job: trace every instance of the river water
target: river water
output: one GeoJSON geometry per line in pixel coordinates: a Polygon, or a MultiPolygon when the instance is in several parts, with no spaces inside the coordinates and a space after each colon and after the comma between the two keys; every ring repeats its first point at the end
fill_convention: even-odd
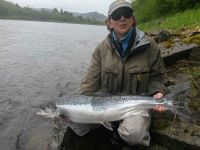
{"type": "Polygon", "coordinates": [[[81,80],[84,76],[90,62],[91,55],[98,43],[102,41],[108,33],[105,26],[82,25],[61,23],[40,22],[28,21],[0,20],[0,150],[41,150],[48,149],[52,139],[50,131],[50,127],[47,119],[37,116],[36,113],[38,111],[37,106],[45,104],[56,100],[59,95],[73,93],[77,91],[81,80]]]}

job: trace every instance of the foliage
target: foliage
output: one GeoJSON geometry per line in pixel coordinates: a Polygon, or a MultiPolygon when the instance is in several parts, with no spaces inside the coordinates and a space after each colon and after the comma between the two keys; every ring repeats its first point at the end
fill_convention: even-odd
{"type": "Polygon", "coordinates": [[[77,17],[75,16],[70,12],[65,11],[61,9],[60,11],[55,8],[52,10],[45,9],[41,9],[39,10],[27,7],[21,7],[17,4],[14,4],[10,2],[4,0],[0,0],[0,18],[11,19],[20,19],[31,20],[50,21],[66,22],[71,23],[90,24],[104,24],[100,21],[98,21],[94,19],[92,19],[86,18],[88,19],[83,18],[80,16],[77,17]]]}
{"type": "Polygon", "coordinates": [[[164,17],[162,17],[152,20],[148,22],[138,24],[139,28],[140,28],[145,31],[149,31],[163,29],[172,29],[174,30],[186,27],[198,26],[200,23],[200,8],[198,9],[187,10],[183,12],[179,12],[173,15],[169,15],[164,17]]]}
{"type": "Polygon", "coordinates": [[[132,1],[132,5],[133,5],[138,22],[145,22],[159,17],[175,13],[180,12],[182,12],[188,9],[195,9],[200,8],[200,0],[134,0],[136,1],[132,1]]]}

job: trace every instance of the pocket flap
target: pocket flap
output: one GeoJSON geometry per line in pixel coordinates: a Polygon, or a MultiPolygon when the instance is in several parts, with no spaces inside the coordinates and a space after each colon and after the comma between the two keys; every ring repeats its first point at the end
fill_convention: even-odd
{"type": "Polygon", "coordinates": [[[129,67],[129,72],[132,73],[148,73],[149,72],[149,68],[146,66],[133,66],[129,67]]]}
{"type": "Polygon", "coordinates": [[[103,72],[110,73],[118,74],[120,72],[115,68],[105,68],[101,71],[103,72]]]}

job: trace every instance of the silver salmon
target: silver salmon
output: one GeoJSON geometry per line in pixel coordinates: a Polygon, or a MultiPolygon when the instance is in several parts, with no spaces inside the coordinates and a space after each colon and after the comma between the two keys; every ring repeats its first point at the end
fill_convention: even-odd
{"type": "Polygon", "coordinates": [[[171,100],[164,98],[160,100],[157,100],[152,97],[144,96],[93,96],[75,95],[71,96],[70,95],[59,98],[56,103],[57,113],[66,116],[69,120],[75,123],[96,123],[111,122],[121,120],[134,115],[140,115],[142,111],[144,111],[152,108],[156,106],[157,105],[163,105],[167,108],[169,108],[173,106],[173,102],[171,100]]]}

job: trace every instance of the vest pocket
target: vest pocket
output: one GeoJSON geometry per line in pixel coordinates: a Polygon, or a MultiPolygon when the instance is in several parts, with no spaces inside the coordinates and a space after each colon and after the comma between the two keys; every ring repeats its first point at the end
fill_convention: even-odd
{"type": "Polygon", "coordinates": [[[147,93],[147,89],[149,80],[149,69],[145,67],[135,68],[131,67],[129,70],[130,80],[130,89],[129,89],[131,94],[133,94],[140,95],[145,94],[147,93]]]}
{"type": "Polygon", "coordinates": [[[117,80],[118,74],[113,72],[103,71],[102,74],[102,90],[103,88],[106,92],[111,93],[115,93],[117,89],[117,80]]]}

